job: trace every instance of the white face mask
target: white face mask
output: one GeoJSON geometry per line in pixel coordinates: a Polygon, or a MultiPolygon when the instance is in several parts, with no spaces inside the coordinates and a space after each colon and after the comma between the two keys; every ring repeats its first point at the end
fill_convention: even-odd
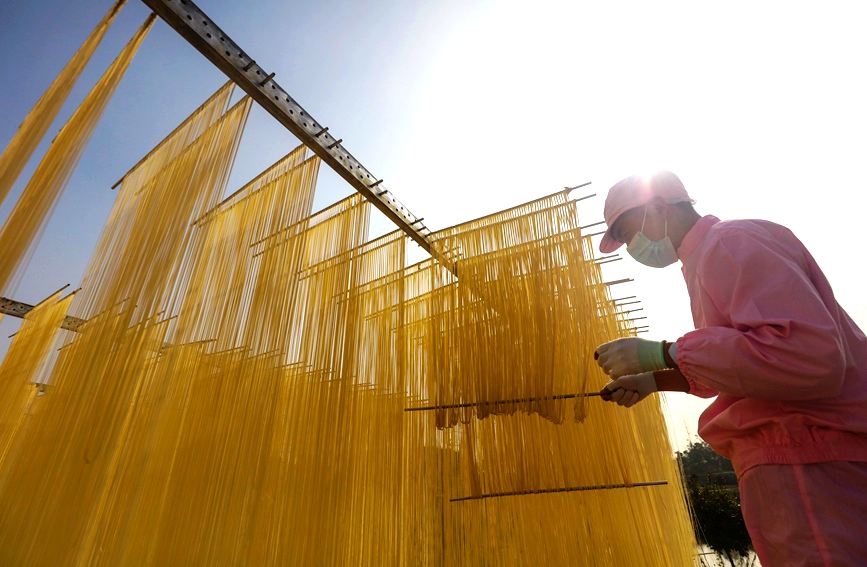
{"type": "Polygon", "coordinates": [[[633,238],[627,246],[628,253],[637,261],[648,266],[658,268],[663,268],[676,262],[678,257],[675,249],[667,234],[667,218],[665,221],[665,238],[659,241],[652,241],[642,233],[646,221],[647,207],[641,229],[633,238]]]}

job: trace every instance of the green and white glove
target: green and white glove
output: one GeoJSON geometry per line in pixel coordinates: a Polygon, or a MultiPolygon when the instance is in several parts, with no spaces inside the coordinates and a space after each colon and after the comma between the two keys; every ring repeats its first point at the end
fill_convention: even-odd
{"type": "Polygon", "coordinates": [[[667,368],[664,351],[665,341],[651,341],[635,337],[629,337],[614,340],[597,347],[595,354],[598,364],[605,372],[613,378],[657,370],[662,370],[667,368]]]}
{"type": "Polygon", "coordinates": [[[657,383],[653,372],[647,372],[639,374],[624,376],[606,384],[603,399],[615,402],[619,405],[629,408],[633,406],[651,394],[658,391],[657,383]]]}

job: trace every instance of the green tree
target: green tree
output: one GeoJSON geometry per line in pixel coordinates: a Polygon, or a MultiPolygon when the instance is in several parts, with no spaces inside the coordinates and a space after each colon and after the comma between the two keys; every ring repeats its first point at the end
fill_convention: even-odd
{"type": "Polygon", "coordinates": [[[732,567],[745,564],[749,564],[753,561],[752,544],[741,514],[739,499],[736,493],[723,487],[715,485],[702,486],[694,484],[688,487],[688,495],[692,506],[694,527],[699,541],[705,544],[721,557],[725,557],[732,567]]]}
{"type": "Polygon", "coordinates": [[[737,483],[736,476],[731,461],[719,455],[707,444],[703,442],[692,442],[684,452],[679,452],[678,456],[684,476],[689,484],[698,484],[703,485],[712,484],[736,487],[737,483]]]}
{"type": "Polygon", "coordinates": [[[735,475],[731,462],[717,454],[705,442],[694,442],[682,453],[678,454],[683,473],[687,481],[687,491],[693,515],[694,528],[699,542],[705,544],[719,556],[727,559],[732,567],[754,564],[755,559],[751,541],[742,517],[735,475]]]}

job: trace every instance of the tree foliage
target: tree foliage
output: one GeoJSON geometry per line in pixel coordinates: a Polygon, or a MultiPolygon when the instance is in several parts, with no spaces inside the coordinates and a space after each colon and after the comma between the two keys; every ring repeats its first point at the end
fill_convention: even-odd
{"type": "Polygon", "coordinates": [[[683,470],[684,478],[691,484],[711,484],[733,486],[737,485],[735,473],[731,461],[719,455],[706,442],[692,442],[684,452],[677,452],[683,470]]]}
{"type": "Polygon", "coordinates": [[[693,513],[693,521],[698,540],[705,544],[721,557],[725,557],[733,567],[739,564],[750,563],[754,560],[751,541],[742,516],[735,475],[730,461],[718,455],[705,442],[694,442],[682,453],[678,454],[688,488],[687,492],[693,513]]]}
{"type": "Polygon", "coordinates": [[[715,485],[691,485],[688,489],[688,495],[692,504],[694,525],[698,539],[719,555],[727,558],[733,567],[743,558],[747,558],[751,555],[752,544],[741,514],[739,499],[734,491],[715,485]]]}

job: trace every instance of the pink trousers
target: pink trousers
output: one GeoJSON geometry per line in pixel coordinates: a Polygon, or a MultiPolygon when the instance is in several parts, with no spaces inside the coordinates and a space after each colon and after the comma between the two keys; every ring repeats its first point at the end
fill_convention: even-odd
{"type": "Polygon", "coordinates": [[[800,465],[760,465],[749,470],[739,479],[742,512],[755,549],[763,567],[848,567],[867,566],[867,462],[834,462],[800,465]]]}

